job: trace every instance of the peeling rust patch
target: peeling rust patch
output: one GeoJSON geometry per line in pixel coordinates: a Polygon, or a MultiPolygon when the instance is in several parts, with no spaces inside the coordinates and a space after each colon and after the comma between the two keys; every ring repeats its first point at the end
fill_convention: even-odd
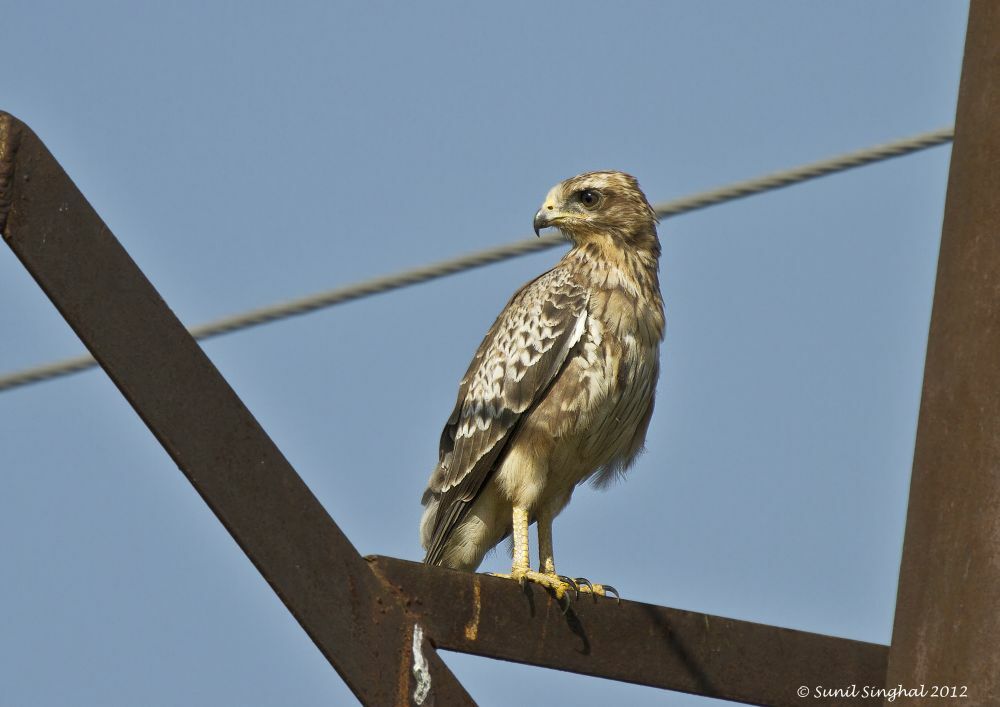
{"type": "Polygon", "coordinates": [[[466,639],[473,642],[477,640],[481,613],[481,588],[479,575],[475,575],[473,586],[473,615],[471,621],[465,625],[465,635],[466,639]]]}

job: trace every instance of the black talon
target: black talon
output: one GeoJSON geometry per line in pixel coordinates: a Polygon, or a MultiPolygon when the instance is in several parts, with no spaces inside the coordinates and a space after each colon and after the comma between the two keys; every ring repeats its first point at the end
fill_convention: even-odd
{"type": "Polygon", "coordinates": [[[597,594],[594,590],[594,586],[592,582],[585,578],[577,578],[577,582],[588,587],[589,591],[592,596],[594,602],[596,602],[597,594]]]}
{"type": "Polygon", "coordinates": [[[558,578],[565,583],[575,592],[576,596],[575,598],[578,599],[580,591],[579,586],[575,580],[567,576],[557,575],[558,578]]]}
{"type": "Polygon", "coordinates": [[[571,601],[569,597],[568,593],[564,593],[562,597],[559,600],[562,610],[563,615],[567,615],[571,605],[571,601]]]}
{"type": "Polygon", "coordinates": [[[613,587],[614,586],[604,584],[606,585],[602,585],[606,593],[610,591],[614,594],[617,604],[620,605],[621,599],[618,590],[613,587]]]}

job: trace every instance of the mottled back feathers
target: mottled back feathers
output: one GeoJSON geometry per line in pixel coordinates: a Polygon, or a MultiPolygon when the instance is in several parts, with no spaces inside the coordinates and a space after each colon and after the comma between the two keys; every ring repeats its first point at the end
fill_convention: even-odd
{"type": "Polygon", "coordinates": [[[484,338],[460,384],[457,403],[442,433],[438,464],[433,473],[423,499],[425,505],[433,495],[440,495],[440,511],[431,535],[427,540],[427,562],[433,562],[443,549],[443,543],[471,500],[478,494],[522,416],[534,405],[558,374],[570,350],[580,338],[586,314],[587,290],[573,281],[571,269],[557,267],[524,286],[515,294],[484,338]]]}

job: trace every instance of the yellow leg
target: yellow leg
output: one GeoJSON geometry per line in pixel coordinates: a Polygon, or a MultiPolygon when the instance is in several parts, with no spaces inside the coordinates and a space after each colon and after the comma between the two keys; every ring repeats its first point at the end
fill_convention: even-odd
{"type": "Polygon", "coordinates": [[[554,580],[570,586],[577,592],[589,592],[596,596],[606,596],[606,591],[611,591],[617,595],[617,591],[608,585],[594,584],[583,578],[579,578],[567,582],[568,578],[562,577],[555,572],[552,532],[553,517],[549,513],[539,512],[537,520],[539,547],[539,571],[554,580]]]}
{"type": "Polygon", "coordinates": [[[553,518],[547,513],[540,512],[538,516],[537,522],[539,546],[539,571],[549,575],[555,575],[554,559],[552,537],[552,524],[553,518]]]}
{"type": "Polygon", "coordinates": [[[514,544],[512,567],[512,575],[528,571],[530,563],[529,556],[529,541],[528,537],[529,527],[529,518],[527,510],[522,507],[515,506],[513,510],[512,525],[512,533],[514,544]]]}
{"type": "MultiPolygon", "coordinates": [[[[529,515],[526,508],[514,506],[512,517],[512,533],[514,548],[511,573],[494,575],[516,580],[522,584],[527,581],[552,589],[558,599],[562,599],[568,589],[576,588],[556,575],[553,570],[549,571],[543,561],[542,571],[537,572],[531,571],[530,567],[528,534],[529,522],[529,515]]],[[[540,516],[539,521],[540,543],[541,553],[547,553],[549,558],[548,565],[554,567],[551,555],[551,517],[543,522],[540,516]],[[547,528],[543,534],[541,529],[543,525],[547,528]]]]}

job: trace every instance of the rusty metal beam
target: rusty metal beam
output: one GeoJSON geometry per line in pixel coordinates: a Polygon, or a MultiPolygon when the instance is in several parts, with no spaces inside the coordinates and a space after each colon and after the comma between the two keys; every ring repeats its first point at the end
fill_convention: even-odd
{"type": "MultiPolygon", "coordinates": [[[[565,616],[547,592],[527,586],[525,592],[506,579],[436,568],[393,558],[369,557],[375,572],[407,602],[438,648],[557,669],[740,702],[781,706],[844,704],[841,698],[822,699],[811,696],[815,687],[881,686],[885,678],[887,646],[809,633],[630,601],[579,599],[565,616]],[[795,691],[804,684],[811,691],[808,700],[801,699],[795,691]]],[[[850,704],[879,704],[858,698],[850,704]]]]}
{"type": "Polygon", "coordinates": [[[887,682],[887,688],[924,689],[924,695],[907,701],[906,705],[937,705],[943,701],[931,694],[935,686],[964,691],[963,705],[1000,705],[1000,475],[1000,3],[978,0],[971,3],[957,110],[957,117],[929,339],[887,682]]]}
{"type": "MultiPolygon", "coordinates": [[[[411,704],[417,684],[414,669],[412,616],[388,593],[331,518],[34,133],[7,113],[0,113],[0,228],[7,243],[200,494],[357,697],[369,705],[411,704]]],[[[466,705],[474,703],[424,638],[422,657],[427,660],[434,700],[439,705],[466,705]]]]}

